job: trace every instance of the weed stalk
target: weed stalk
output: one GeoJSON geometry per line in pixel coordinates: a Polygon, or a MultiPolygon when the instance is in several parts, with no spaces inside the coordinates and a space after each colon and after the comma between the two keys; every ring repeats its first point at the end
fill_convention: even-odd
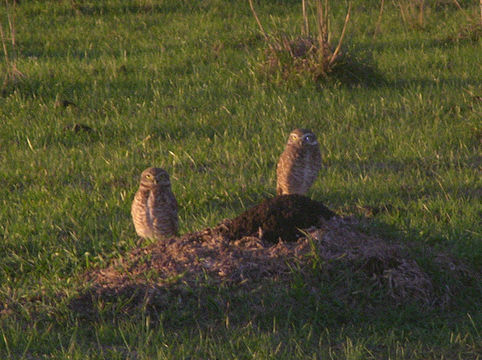
{"type": "Polygon", "coordinates": [[[4,31],[2,23],[0,23],[0,35],[5,62],[6,69],[5,74],[4,80],[2,86],[2,91],[11,83],[15,84],[20,79],[26,76],[22,72],[18,70],[16,62],[17,57],[16,46],[15,16],[16,0],[13,0],[13,6],[11,7],[8,1],[9,0],[5,0],[6,11],[9,33],[10,31],[10,38],[11,50],[9,53],[7,44],[8,42],[8,36],[4,31]],[[13,10],[9,9],[13,8],[13,10]]]}

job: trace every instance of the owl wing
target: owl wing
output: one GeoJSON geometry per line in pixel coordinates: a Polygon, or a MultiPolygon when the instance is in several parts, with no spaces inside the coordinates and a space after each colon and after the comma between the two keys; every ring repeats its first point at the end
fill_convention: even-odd
{"type": "Polygon", "coordinates": [[[149,237],[151,220],[149,212],[147,207],[148,193],[138,190],[135,195],[131,208],[131,214],[135,229],[137,234],[141,237],[149,237]]]}
{"type": "Polygon", "coordinates": [[[293,174],[292,173],[293,168],[298,161],[301,155],[300,151],[293,147],[286,147],[281,155],[277,165],[277,193],[278,195],[282,194],[281,184],[285,184],[285,186],[290,182],[290,178],[293,174]]]}
{"type": "Polygon", "coordinates": [[[152,192],[149,198],[149,208],[151,212],[151,216],[153,228],[160,234],[176,234],[178,230],[177,202],[172,192],[170,191],[163,191],[156,189],[157,190],[152,192]]]}
{"type": "Polygon", "coordinates": [[[170,190],[166,195],[170,210],[171,216],[170,218],[171,222],[171,229],[172,227],[174,233],[177,234],[178,232],[178,204],[176,199],[174,195],[170,190]]]}
{"type": "Polygon", "coordinates": [[[307,184],[308,188],[314,183],[322,166],[322,162],[320,148],[321,147],[317,146],[311,149],[309,154],[310,158],[310,159],[307,163],[309,166],[309,171],[305,179],[305,180],[307,184]]]}
{"type": "Polygon", "coordinates": [[[158,191],[152,190],[151,190],[148,197],[147,202],[147,207],[146,216],[150,225],[157,231],[159,230],[159,222],[158,220],[160,216],[162,216],[160,207],[160,203],[159,199],[160,195],[158,191]]]}

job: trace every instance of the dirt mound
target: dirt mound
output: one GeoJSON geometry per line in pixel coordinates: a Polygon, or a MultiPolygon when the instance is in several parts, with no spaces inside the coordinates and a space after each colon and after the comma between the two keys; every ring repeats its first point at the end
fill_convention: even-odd
{"type": "MultiPolygon", "coordinates": [[[[91,314],[99,304],[115,304],[121,299],[126,299],[127,309],[141,307],[148,309],[164,309],[171,303],[187,304],[185,296],[192,296],[193,292],[219,288],[219,284],[230,288],[251,290],[267,284],[289,285],[295,276],[310,284],[311,290],[329,283],[331,296],[348,307],[357,302],[369,303],[381,295],[383,304],[398,304],[408,301],[429,305],[447,305],[456,293],[459,286],[472,286],[477,283],[478,275],[472,273],[469,268],[448,257],[438,256],[429,249],[425,258],[434,259],[433,263],[450,281],[436,287],[429,276],[412,257],[406,244],[397,244],[363,232],[357,220],[337,216],[322,204],[299,195],[287,195],[265,200],[234,219],[226,220],[218,226],[182,236],[156,242],[143,248],[135,249],[105,268],[94,270],[86,274],[83,280],[86,287],[70,304],[73,310],[83,314],[91,314]]],[[[210,298],[203,295],[198,299],[210,298]]]]}
{"type": "MultiPolygon", "coordinates": [[[[165,241],[159,241],[144,248],[135,249],[106,268],[94,270],[84,276],[90,286],[71,302],[71,307],[78,312],[90,313],[99,301],[104,303],[121,298],[129,298],[129,306],[135,307],[140,306],[157,309],[164,309],[174,294],[192,289],[220,284],[231,286],[256,287],[264,281],[287,283],[293,278],[293,267],[307,278],[323,274],[323,280],[337,284],[334,290],[340,301],[350,302],[353,297],[353,289],[345,285],[353,280],[341,281],[339,277],[355,275],[368,297],[373,290],[383,293],[391,299],[394,304],[408,301],[417,301],[426,304],[434,304],[435,296],[431,279],[409,255],[404,247],[361,232],[357,222],[349,218],[334,217],[324,221],[322,216],[316,228],[304,229],[307,235],[290,242],[279,240],[275,244],[258,236],[246,236],[236,239],[226,236],[230,229],[252,229],[256,227],[230,227],[224,223],[219,226],[165,241]]],[[[245,224],[242,219],[250,219],[251,209],[238,218],[240,224],[245,224]]]]}
{"type": "Polygon", "coordinates": [[[284,241],[296,241],[302,234],[299,230],[319,225],[322,220],[327,220],[337,215],[321,203],[300,195],[282,195],[266,200],[243,213],[230,221],[226,222],[226,227],[222,233],[230,239],[239,239],[245,236],[252,236],[257,235],[260,239],[270,242],[277,242],[280,238],[284,241]]]}

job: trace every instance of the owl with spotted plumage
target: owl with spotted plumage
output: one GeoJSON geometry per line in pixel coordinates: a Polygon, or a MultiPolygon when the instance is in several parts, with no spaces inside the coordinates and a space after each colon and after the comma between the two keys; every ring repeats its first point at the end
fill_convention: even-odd
{"type": "Polygon", "coordinates": [[[178,205],[175,197],[171,189],[171,184],[169,174],[163,169],[154,167],[150,167],[142,172],[140,181],[140,185],[135,195],[131,209],[131,213],[136,232],[141,238],[160,239],[177,235],[178,231],[178,205]]]}
{"type": "Polygon", "coordinates": [[[305,195],[314,182],[321,168],[322,162],[319,144],[315,135],[311,130],[303,129],[295,129],[290,134],[284,150],[280,157],[277,166],[277,195],[298,194],[305,195]]]}

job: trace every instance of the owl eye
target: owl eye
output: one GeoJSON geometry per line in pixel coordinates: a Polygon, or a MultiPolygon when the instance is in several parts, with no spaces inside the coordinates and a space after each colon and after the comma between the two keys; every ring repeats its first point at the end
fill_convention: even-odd
{"type": "Polygon", "coordinates": [[[150,179],[153,177],[149,174],[146,174],[145,178],[146,176],[146,179],[150,179]]]}
{"type": "Polygon", "coordinates": [[[314,135],[315,134],[307,134],[303,136],[303,141],[306,143],[311,144],[315,144],[317,143],[316,138],[314,135]]]}

